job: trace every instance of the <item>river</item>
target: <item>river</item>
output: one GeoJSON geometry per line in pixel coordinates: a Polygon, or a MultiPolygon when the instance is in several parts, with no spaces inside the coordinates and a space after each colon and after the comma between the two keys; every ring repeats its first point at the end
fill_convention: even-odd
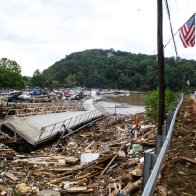
{"type": "Polygon", "coordinates": [[[126,115],[139,113],[144,112],[145,112],[145,99],[147,98],[148,94],[149,93],[129,93],[131,94],[122,95],[124,94],[118,95],[103,95],[101,96],[101,100],[98,104],[102,106],[106,111],[107,113],[112,114],[126,115]]]}

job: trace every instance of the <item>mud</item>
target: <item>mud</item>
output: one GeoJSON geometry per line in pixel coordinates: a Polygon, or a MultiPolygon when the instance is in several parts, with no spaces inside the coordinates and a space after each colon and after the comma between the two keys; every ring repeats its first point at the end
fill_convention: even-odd
{"type": "Polygon", "coordinates": [[[196,147],[195,143],[196,133],[196,100],[192,97],[186,96],[179,111],[177,116],[173,133],[170,145],[164,162],[161,174],[161,178],[159,181],[155,195],[170,195],[174,196],[185,195],[192,195],[190,196],[196,195],[196,161],[195,157],[196,153],[196,147]]]}

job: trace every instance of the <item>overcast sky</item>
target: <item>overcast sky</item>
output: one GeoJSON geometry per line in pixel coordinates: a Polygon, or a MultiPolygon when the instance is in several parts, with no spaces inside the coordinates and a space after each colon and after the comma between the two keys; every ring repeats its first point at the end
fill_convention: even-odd
{"type": "MultiPolygon", "coordinates": [[[[15,61],[22,67],[22,75],[32,76],[34,71],[38,69],[42,71],[72,52],[76,52],[94,48],[105,49],[113,48],[117,50],[127,51],[133,53],[156,54],[157,46],[157,0],[0,0],[0,58],[4,57],[15,61]]],[[[170,9],[174,33],[195,13],[196,7],[196,0],[168,0],[170,9]]],[[[192,59],[196,60],[196,47],[184,49],[177,33],[175,38],[179,55],[181,58],[192,59]]],[[[163,30],[164,36],[164,43],[165,45],[171,36],[168,19],[166,14],[164,0],[163,0],[164,14],[164,26],[163,30]]],[[[165,56],[176,56],[172,42],[165,48],[165,56]]]]}

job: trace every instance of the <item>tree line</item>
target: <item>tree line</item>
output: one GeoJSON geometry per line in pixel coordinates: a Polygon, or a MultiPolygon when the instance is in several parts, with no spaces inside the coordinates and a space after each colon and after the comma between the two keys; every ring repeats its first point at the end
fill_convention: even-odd
{"type": "MultiPolygon", "coordinates": [[[[149,91],[157,88],[158,84],[158,67],[156,58],[156,55],[135,54],[128,52],[111,49],[107,50],[97,49],[92,49],[80,52],[76,52],[69,55],[57,62],[41,73],[37,68],[31,78],[21,75],[21,67],[14,61],[4,58],[0,60],[0,87],[21,87],[27,85],[32,86],[36,85],[42,87],[66,87],[81,86],[89,88],[105,88],[149,91]],[[12,78],[8,77],[12,74],[12,78]]],[[[184,88],[189,84],[189,87],[194,88],[196,87],[196,60],[189,60],[178,58],[177,60],[173,57],[165,58],[165,86],[175,91],[178,91],[184,88]]]]}

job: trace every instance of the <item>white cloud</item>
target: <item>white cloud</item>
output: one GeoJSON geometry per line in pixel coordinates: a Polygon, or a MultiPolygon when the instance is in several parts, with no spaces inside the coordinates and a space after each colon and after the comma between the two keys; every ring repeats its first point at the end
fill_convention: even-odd
{"type": "MultiPolygon", "coordinates": [[[[0,14],[0,45],[1,47],[0,58],[5,57],[15,60],[19,63],[22,68],[23,75],[32,75],[36,68],[42,70],[47,68],[68,54],[75,52],[93,48],[113,48],[117,50],[129,51],[135,53],[156,54],[157,7],[156,1],[151,0],[83,0],[7,0],[1,1],[0,14]]],[[[196,0],[181,0],[180,2],[175,0],[170,0],[170,9],[174,32],[194,13],[196,5],[196,0]]],[[[183,58],[187,58],[196,59],[196,55],[195,48],[184,49],[177,35],[176,40],[179,55],[183,58]]],[[[164,8],[164,45],[171,37],[169,26],[168,19],[164,8]]],[[[175,56],[174,48],[172,42],[165,49],[165,56],[175,56]]]]}

